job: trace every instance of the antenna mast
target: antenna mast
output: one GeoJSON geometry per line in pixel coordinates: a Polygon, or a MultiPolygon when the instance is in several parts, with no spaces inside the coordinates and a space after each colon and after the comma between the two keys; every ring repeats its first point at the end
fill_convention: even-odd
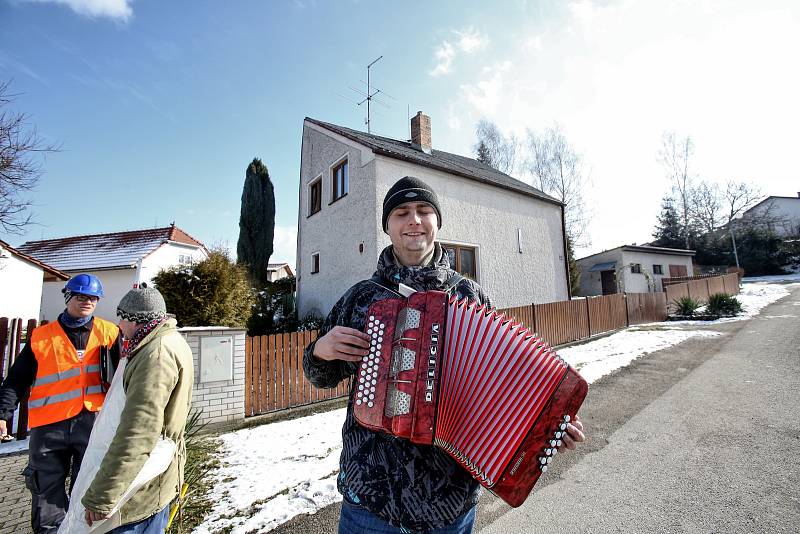
{"type": "Polygon", "coordinates": [[[367,93],[365,99],[358,103],[359,106],[365,102],[367,103],[367,115],[366,122],[368,133],[372,133],[371,132],[370,108],[371,100],[380,92],[377,88],[373,94],[370,81],[370,70],[372,66],[380,60],[384,56],[380,56],[369,64],[367,66],[367,93]]]}

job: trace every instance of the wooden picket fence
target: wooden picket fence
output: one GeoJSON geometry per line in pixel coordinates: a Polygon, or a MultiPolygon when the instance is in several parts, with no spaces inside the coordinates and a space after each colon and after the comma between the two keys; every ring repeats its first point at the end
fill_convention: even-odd
{"type": "MultiPolygon", "coordinates": [[[[733,295],[738,294],[738,276],[733,273],[725,276],[697,278],[667,286],[664,292],[650,293],[617,294],[509,308],[500,311],[522,323],[552,346],[556,346],[624,328],[631,325],[663,321],[667,318],[669,306],[675,298],[685,294],[701,300],[707,300],[709,294],[724,292],[733,295]]],[[[245,402],[245,416],[253,416],[349,395],[350,380],[343,381],[336,388],[322,390],[313,388],[303,374],[302,361],[304,348],[316,338],[317,331],[308,331],[246,338],[245,402]]]]}
{"type": "MultiPolygon", "coordinates": [[[[19,318],[0,317],[0,376],[4,380],[8,374],[8,371],[20,353],[23,344],[28,342],[30,334],[38,324],[35,319],[24,320],[19,318]]],[[[20,401],[19,418],[17,422],[17,431],[15,435],[16,439],[21,440],[26,439],[28,434],[28,407],[27,402],[29,394],[29,390],[20,401]]],[[[13,415],[7,422],[9,432],[13,427],[13,415]]]]}

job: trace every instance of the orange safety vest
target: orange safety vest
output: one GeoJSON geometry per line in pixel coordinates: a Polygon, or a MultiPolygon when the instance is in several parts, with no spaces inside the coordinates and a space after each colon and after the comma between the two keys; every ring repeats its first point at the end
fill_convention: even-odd
{"type": "Polygon", "coordinates": [[[83,408],[95,412],[101,410],[105,395],[101,385],[100,364],[100,352],[101,346],[110,348],[116,341],[119,331],[115,324],[95,317],[86,347],[82,359],[58,321],[36,328],[31,335],[31,348],[36,359],[38,368],[28,401],[29,413],[29,426],[33,428],[68,419],[79,414],[83,408]]]}

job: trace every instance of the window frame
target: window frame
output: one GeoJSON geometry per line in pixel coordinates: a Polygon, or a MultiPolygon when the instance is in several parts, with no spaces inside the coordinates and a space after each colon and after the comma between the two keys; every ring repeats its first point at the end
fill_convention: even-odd
{"type": "Polygon", "coordinates": [[[451,265],[451,268],[463,276],[467,277],[479,283],[479,270],[478,266],[479,250],[479,246],[464,243],[440,242],[445,254],[447,254],[447,249],[454,249],[455,251],[456,265],[451,265]],[[469,274],[461,272],[461,250],[468,250],[472,252],[473,274],[469,274]]]}
{"type": "Polygon", "coordinates": [[[334,164],[330,166],[331,186],[331,198],[329,205],[337,201],[346,196],[349,192],[349,159],[348,154],[337,160],[334,164]],[[337,197],[339,181],[336,173],[339,168],[343,168],[347,171],[342,173],[342,194],[337,197]]]}
{"type": "Polygon", "coordinates": [[[634,274],[642,274],[642,267],[641,263],[631,263],[631,273],[634,274]]]}
{"type": "Polygon", "coordinates": [[[311,267],[310,274],[318,274],[320,271],[320,253],[316,252],[311,254],[311,267]]]}
{"type": "Polygon", "coordinates": [[[663,275],[663,265],[661,264],[654,264],[652,265],[653,269],[653,274],[656,275],[663,275]]]}
{"type": "Polygon", "coordinates": [[[307,217],[311,217],[315,214],[320,212],[322,207],[322,198],[323,194],[322,173],[308,184],[308,213],[307,217]],[[319,192],[317,202],[318,209],[314,211],[314,199],[313,190],[318,187],[319,192]]]}

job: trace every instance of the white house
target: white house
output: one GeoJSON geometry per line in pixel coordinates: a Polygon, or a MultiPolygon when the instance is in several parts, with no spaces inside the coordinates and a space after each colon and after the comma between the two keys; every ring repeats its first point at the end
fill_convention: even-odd
{"type": "Polygon", "coordinates": [[[661,280],[665,277],[693,276],[692,259],[696,251],[648,246],[624,245],[619,247],[598,253],[576,260],[580,271],[580,295],[586,296],[603,295],[621,292],[634,293],[642,293],[663,291],[661,280]]]}
{"type": "Polygon", "coordinates": [[[761,222],[771,230],[780,236],[800,236],[800,192],[798,192],[796,197],[769,196],[742,214],[742,219],[748,219],[761,222]]]}
{"type": "Polygon", "coordinates": [[[45,282],[61,284],[68,279],[68,275],[12,247],[0,239],[0,317],[28,319],[39,319],[43,286],[45,282]]]}
{"type": "Polygon", "coordinates": [[[435,190],[440,201],[443,223],[438,239],[447,249],[453,268],[482,284],[496,307],[507,307],[567,299],[569,295],[564,233],[563,206],[559,201],[528,185],[473,159],[432,149],[430,118],[420,112],[411,120],[412,140],[401,141],[362,132],[308,118],[304,120],[300,180],[297,249],[298,312],[301,318],[310,313],[325,315],[349,286],[374,274],[379,253],[391,242],[382,229],[382,201],[389,187],[407,174],[422,179],[435,190]]]}
{"type": "MultiPolygon", "coordinates": [[[[144,283],[149,283],[160,270],[174,266],[202,261],[208,257],[208,252],[204,245],[173,224],[169,227],[25,242],[19,249],[23,253],[54,266],[70,276],[83,272],[97,275],[103,284],[105,296],[98,305],[96,312],[98,316],[115,321],[116,307],[123,295],[130,289],[144,283]]],[[[44,286],[40,318],[53,321],[65,307],[62,294],[63,282],[46,282],[44,286]]]]}
{"type": "Polygon", "coordinates": [[[287,263],[269,263],[267,271],[268,282],[274,282],[279,279],[291,276],[294,276],[291,266],[287,263]]]}

